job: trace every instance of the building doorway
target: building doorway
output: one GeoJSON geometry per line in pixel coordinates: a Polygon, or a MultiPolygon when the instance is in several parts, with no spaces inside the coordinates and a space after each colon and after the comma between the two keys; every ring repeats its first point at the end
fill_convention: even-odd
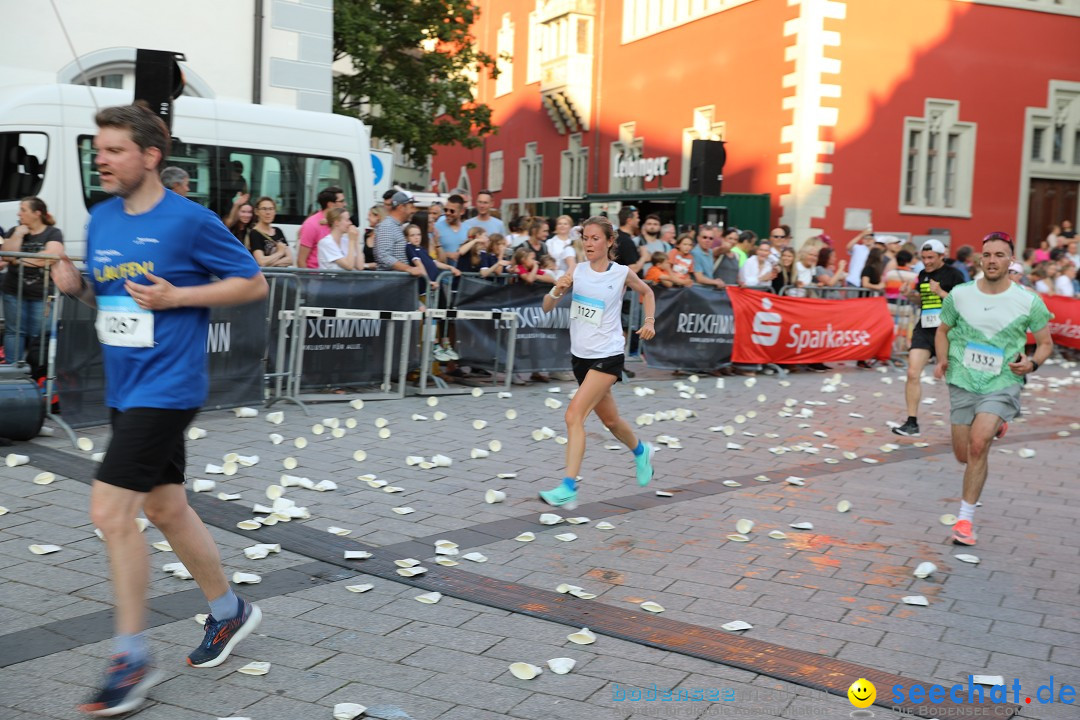
{"type": "Polygon", "coordinates": [[[1039,178],[1031,178],[1030,183],[1026,247],[1038,248],[1041,240],[1047,236],[1052,226],[1058,224],[1065,219],[1070,219],[1075,225],[1077,221],[1078,199],[1080,192],[1080,182],[1068,180],[1055,180],[1039,178]]]}

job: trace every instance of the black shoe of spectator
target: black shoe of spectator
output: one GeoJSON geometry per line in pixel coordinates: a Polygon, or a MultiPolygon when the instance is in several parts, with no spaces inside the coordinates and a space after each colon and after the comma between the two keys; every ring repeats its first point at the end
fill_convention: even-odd
{"type": "Polygon", "coordinates": [[[868,360],[861,360],[857,362],[857,366],[861,368],[868,369],[872,369],[875,364],[875,360],[866,361],[868,360]]]}
{"type": "Polygon", "coordinates": [[[808,366],[811,371],[818,372],[826,372],[831,370],[831,367],[823,363],[815,363],[808,366]]]}
{"type": "Polygon", "coordinates": [[[472,370],[471,375],[478,377],[487,377],[487,378],[491,377],[491,373],[486,370],[477,368],[472,370]]]}

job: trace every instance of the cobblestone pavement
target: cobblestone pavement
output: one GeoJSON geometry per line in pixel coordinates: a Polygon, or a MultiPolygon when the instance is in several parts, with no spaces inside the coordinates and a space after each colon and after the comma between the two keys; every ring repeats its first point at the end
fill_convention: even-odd
{"type": "MultiPolygon", "coordinates": [[[[903,371],[874,372],[841,365],[842,383],[829,386],[831,375],[743,378],[681,378],[641,368],[635,383],[615,386],[623,417],[688,409],[695,415],[636,427],[645,440],[674,436],[682,448],[659,447],[654,485],[638,489],[629,452],[604,449],[614,440],[593,418],[581,492],[583,503],[613,511],[577,525],[541,526],[536,492],[558,482],[564,449],[553,439],[533,440],[532,431],[548,426],[561,436],[571,383],[514,389],[510,398],[460,396],[369,402],[357,410],[344,403],[310,406],[310,416],[286,404],[281,425],[227,411],[205,412],[195,422],[208,436],[188,443],[190,474],[243,497],[229,504],[203,493],[196,500],[225,513],[268,501],[264,490],[285,473],[338,483],[327,493],[289,487],[285,496],[310,509],[311,518],[254,531],[213,527],[227,570],[260,574],[264,582],[238,588],[258,600],[266,616],[259,630],[220,668],[196,671],[182,662],[202,633],[190,616],[207,610],[196,588],[159,570],[174,554],[152,551],[152,648],[166,677],[137,718],[180,720],[241,716],[259,720],[330,718],[336,702],[361,703],[369,717],[406,720],[613,720],[676,717],[810,718],[850,716],[849,700],[769,676],[769,658],[742,669],[599,633],[591,646],[567,643],[568,625],[447,595],[435,605],[416,602],[417,585],[364,574],[364,561],[329,563],[314,550],[324,541],[334,555],[354,541],[395,557],[413,556],[435,569],[432,541],[447,533],[463,539],[459,553],[482,552],[488,562],[459,561],[460,578],[490,578],[547,592],[566,582],[598,596],[586,602],[627,611],[648,600],[666,608],[657,618],[677,620],[726,637],[721,625],[739,619],[754,625],[744,636],[902,676],[915,683],[965,684],[972,673],[1020,680],[1021,718],[1075,718],[1075,705],[1038,703],[1038,685],[1080,685],[1080,492],[1075,485],[1080,431],[1076,369],[1056,364],[1042,368],[1024,394],[1025,415],[992,450],[990,477],[977,516],[979,564],[959,562],[940,515],[957,512],[961,473],[948,447],[947,394],[943,384],[924,383],[923,437],[910,440],[889,433],[887,421],[902,421],[903,371]],[[634,688],[712,689],[728,700],[667,702],[629,699],[634,688]],[[260,458],[231,477],[204,473],[229,451],[260,458]],[[272,533],[285,539],[283,552],[249,561],[242,550],[272,533]],[[513,661],[546,666],[539,678],[520,681],[507,671],[513,661]],[[407,466],[407,455],[452,457],[450,467],[407,466]],[[755,521],[747,543],[729,540],[739,518],[755,521]],[[253,660],[273,663],[265,676],[242,675],[235,670],[253,660]],[[545,663],[560,656],[577,661],[569,675],[555,675],[545,663]],[[357,478],[370,473],[404,490],[388,494],[357,478]],[[312,431],[323,418],[339,419],[344,437],[312,431]],[[469,452],[498,440],[502,449],[474,460],[469,452]],[[911,574],[925,560],[939,569],[924,581],[911,574]],[[506,502],[485,504],[486,489],[505,490],[506,502]],[[908,595],[925,595],[928,608],[903,603],[908,595]],[[332,525],[352,531],[346,539],[324,532],[332,525]],[[522,528],[536,533],[532,543],[513,539],[522,528]],[[368,593],[345,589],[361,582],[375,585],[368,593]],[[781,482],[791,475],[806,479],[802,487],[781,482]],[[690,397],[680,397],[681,383],[694,386],[690,397]],[[377,436],[383,418],[391,437],[377,436]],[[810,521],[812,531],[788,527],[810,521]]],[[[75,717],[111,650],[106,554],[86,516],[90,454],[73,450],[59,434],[11,449],[31,457],[28,465],[3,469],[0,525],[0,716],[5,720],[75,717]],[[29,544],[62,545],[56,554],[33,555],[29,544]],[[43,470],[58,474],[52,484],[34,484],[43,470]]],[[[100,428],[80,432],[102,450],[108,433],[100,428]]],[[[899,718],[899,713],[875,705],[874,718],[899,718]]]]}

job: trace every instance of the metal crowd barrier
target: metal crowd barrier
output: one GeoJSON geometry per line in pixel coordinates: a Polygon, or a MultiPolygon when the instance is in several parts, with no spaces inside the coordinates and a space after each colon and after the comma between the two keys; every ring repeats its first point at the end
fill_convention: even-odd
{"type": "Polygon", "coordinates": [[[49,269],[50,261],[58,260],[59,256],[40,253],[12,252],[0,252],[0,262],[8,263],[3,277],[6,284],[6,273],[16,272],[17,289],[14,298],[16,313],[14,318],[5,317],[3,311],[8,302],[0,303],[0,316],[4,315],[5,362],[12,365],[24,365],[33,364],[39,368],[45,367],[47,360],[47,349],[45,340],[50,336],[51,317],[56,294],[51,282],[49,269]],[[43,283],[42,300],[24,299],[25,274],[28,269],[42,269],[43,283]],[[6,352],[11,344],[8,340],[9,329],[14,329],[17,339],[23,345],[21,353],[17,353],[18,357],[6,357],[6,352]],[[30,303],[42,302],[41,316],[25,324],[25,315],[30,309],[30,303]],[[45,261],[42,268],[31,268],[21,263],[14,265],[8,261],[20,259],[37,260],[45,261]],[[26,363],[31,353],[31,339],[38,339],[36,363],[26,363]]]}
{"type": "MultiPolygon", "coordinates": [[[[300,325],[305,318],[316,317],[392,321],[388,328],[384,350],[384,374],[380,393],[365,394],[365,399],[401,399],[405,397],[405,389],[408,370],[408,353],[411,336],[411,323],[424,317],[421,311],[395,311],[313,307],[301,306],[298,311],[281,311],[282,319],[290,324],[296,321],[300,325]],[[403,322],[403,327],[397,386],[393,391],[392,371],[395,331],[394,322],[403,322]]],[[[306,405],[300,398],[300,386],[303,369],[304,347],[304,334],[301,328],[292,333],[291,343],[292,363],[283,398],[291,400],[303,410],[305,415],[309,414],[306,405]]],[[[287,323],[283,322],[278,328],[284,328],[287,323]]],[[[279,329],[279,337],[284,330],[279,329]]]]}
{"type": "MultiPolygon", "coordinates": [[[[445,322],[453,320],[478,320],[509,321],[507,355],[506,366],[503,371],[505,376],[503,391],[509,391],[512,383],[516,339],[520,318],[516,312],[508,311],[484,311],[429,308],[424,313],[424,325],[419,386],[415,393],[419,395],[439,395],[464,394],[473,391],[468,388],[451,388],[439,377],[431,373],[431,358],[434,344],[433,333],[428,330],[430,320],[441,319],[445,322]],[[428,387],[429,382],[433,384],[433,388],[428,387]]],[[[499,367],[498,353],[494,358],[494,367],[491,372],[491,384],[496,386],[499,367]]],[[[496,325],[496,345],[500,344],[502,328],[496,325]]]]}
{"type": "Polygon", "coordinates": [[[422,319],[423,315],[419,309],[347,308],[322,304],[309,304],[332,286],[327,284],[317,285],[319,280],[354,280],[362,283],[382,279],[392,280],[409,287],[408,296],[400,299],[416,308],[416,296],[412,289],[412,277],[397,271],[367,271],[323,270],[303,268],[275,268],[263,271],[270,285],[267,323],[277,323],[273,367],[267,367],[266,379],[274,384],[266,399],[268,406],[280,400],[292,402],[307,411],[305,401],[341,401],[341,396],[304,392],[302,387],[304,359],[305,323],[308,318],[320,317],[347,320],[385,320],[389,322],[383,350],[383,372],[378,393],[363,393],[364,400],[397,399],[404,397],[409,362],[412,322],[422,319]],[[396,348],[400,350],[398,381],[394,389],[393,354],[396,348]],[[403,323],[402,341],[396,344],[397,322],[403,323]]]}
{"type": "Polygon", "coordinates": [[[274,353],[274,361],[271,367],[269,347],[264,361],[264,381],[273,388],[267,391],[266,405],[269,407],[279,400],[287,400],[303,407],[302,403],[299,399],[299,386],[293,387],[288,333],[295,326],[292,320],[298,316],[303,301],[302,286],[299,276],[293,273],[273,271],[263,271],[269,285],[268,302],[267,328],[273,327],[275,318],[278,322],[274,353]]]}

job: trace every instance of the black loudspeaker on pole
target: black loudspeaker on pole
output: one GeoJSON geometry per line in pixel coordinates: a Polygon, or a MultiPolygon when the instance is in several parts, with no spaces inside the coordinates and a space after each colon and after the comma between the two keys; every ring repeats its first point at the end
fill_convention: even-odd
{"type": "Polygon", "coordinates": [[[172,102],[182,94],[185,84],[179,61],[187,60],[182,53],[168,51],[137,49],[135,75],[135,103],[144,105],[160,117],[171,131],[172,102]]]}
{"type": "Polygon", "coordinates": [[[690,161],[689,192],[700,195],[717,196],[721,194],[722,190],[723,171],[726,159],[725,141],[703,140],[693,140],[692,144],[690,161]]]}

